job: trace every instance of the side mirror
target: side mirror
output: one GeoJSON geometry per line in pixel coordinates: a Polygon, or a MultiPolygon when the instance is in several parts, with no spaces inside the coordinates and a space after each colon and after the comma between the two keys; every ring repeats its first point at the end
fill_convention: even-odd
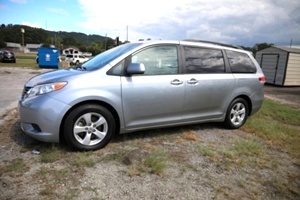
{"type": "Polygon", "coordinates": [[[145,67],[143,63],[133,63],[129,64],[129,65],[127,69],[127,74],[133,75],[134,74],[144,74],[145,70],[145,67]]]}

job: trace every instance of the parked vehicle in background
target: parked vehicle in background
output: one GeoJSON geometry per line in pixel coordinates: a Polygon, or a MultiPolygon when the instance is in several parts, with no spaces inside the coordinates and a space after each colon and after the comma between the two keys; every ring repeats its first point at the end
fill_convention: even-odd
{"type": "Polygon", "coordinates": [[[101,53],[83,64],[79,67],[53,71],[31,78],[25,85],[21,100],[19,102],[19,111],[22,130],[32,137],[45,142],[58,142],[63,138],[73,147],[80,150],[92,150],[103,148],[112,138],[115,133],[123,133],[161,127],[174,126],[207,122],[223,122],[227,128],[235,129],[241,127],[246,121],[249,116],[257,112],[260,108],[264,99],[263,89],[265,81],[265,77],[259,65],[250,53],[229,45],[199,41],[167,41],[159,40],[124,44],[101,53]]]}
{"type": "Polygon", "coordinates": [[[83,63],[87,61],[88,60],[90,59],[84,56],[85,55],[73,54],[69,54],[65,56],[65,60],[69,62],[71,66],[72,65],[78,65],[83,63]]]}
{"type": "Polygon", "coordinates": [[[83,55],[86,57],[91,57],[92,55],[92,53],[88,52],[83,52],[82,56],[83,55]]]}
{"type": "Polygon", "coordinates": [[[12,52],[5,50],[4,51],[0,51],[0,62],[7,62],[16,63],[16,58],[13,52],[12,52]]]}

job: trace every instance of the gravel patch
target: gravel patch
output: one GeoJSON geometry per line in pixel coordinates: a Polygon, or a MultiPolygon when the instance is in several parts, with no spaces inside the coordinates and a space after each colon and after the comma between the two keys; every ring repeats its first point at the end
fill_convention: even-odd
{"type": "Polygon", "coordinates": [[[269,148],[265,141],[259,139],[253,134],[244,132],[240,130],[226,130],[219,124],[205,124],[140,132],[117,136],[112,142],[103,149],[85,154],[81,152],[74,152],[68,149],[64,144],[56,145],[47,144],[38,142],[24,135],[20,129],[16,110],[9,110],[11,118],[1,126],[0,134],[3,139],[0,143],[0,199],[295,199],[299,198],[299,193],[296,192],[299,187],[299,180],[300,168],[297,161],[284,152],[269,148]],[[257,138],[264,151],[254,156],[241,155],[234,158],[226,156],[238,141],[246,141],[257,138]],[[145,165],[145,159],[157,151],[163,151],[167,155],[164,160],[166,166],[162,173],[151,172],[145,165]],[[26,168],[23,172],[10,171],[5,168],[16,159],[20,159],[26,164],[26,168]],[[57,153],[58,159],[50,162],[42,162],[43,157],[52,151],[57,153]],[[94,161],[89,166],[82,163],[78,165],[75,161],[81,159],[81,155],[94,161]],[[285,184],[293,184],[294,191],[285,191],[280,187],[285,184]],[[216,154],[207,155],[198,149],[208,148],[216,154]],[[297,178],[298,182],[290,182],[292,178],[297,178]],[[33,153],[35,149],[39,154],[33,153]]]}
{"type": "MultiPolygon", "coordinates": [[[[7,88],[0,86],[1,94],[8,94],[12,90],[13,101],[5,105],[0,114],[0,199],[108,199],[226,199],[300,199],[300,165],[299,158],[295,158],[252,133],[236,130],[227,130],[220,124],[214,123],[153,130],[119,135],[103,149],[92,152],[75,152],[71,150],[64,144],[46,144],[30,138],[21,131],[16,105],[16,101],[19,97],[22,87],[11,85],[7,88]],[[244,152],[236,148],[246,143],[253,140],[258,151],[244,152]],[[155,158],[152,165],[147,162],[151,156],[155,158]]],[[[40,71],[25,69],[14,69],[0,68],[0,79],[9,82],[13,77],[24,84],[27,79],[40,71]]],[[[298,108],[300,104],[289,101],[291,95],[298,101],[293,92],[281,96],[271,95],[267,89],[266,97],[280,99],[286,96],[282,102],[298,108]]],[[[1,102],[5,102],[3,96],[1,95],[1,102]]]]}

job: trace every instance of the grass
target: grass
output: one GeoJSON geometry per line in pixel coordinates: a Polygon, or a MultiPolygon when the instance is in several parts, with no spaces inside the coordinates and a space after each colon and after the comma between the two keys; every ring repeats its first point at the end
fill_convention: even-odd
{"type": "Polygon", "coordinates": [[[206,157],[212,162],[218,164],[216,165],[225,170],[230,170],[234,168],[241,168],[247,165],[257,164],[256,158],[259,156],[261,158],[265,156],[265,147],[258,139],[254,137],[249,137],[251,138],[241,139],[234,141],[232,145],[224,147],[222,147],[212,144],[206,145],[208,144],[198,145],[197,148],[197,152],[206,157]]]}
{"type": "Polygon", "coordinates": [[[249,118],[247,122],[242,129],[243,130],[250,133],[254,133],[258,136],[265,140],[269,145],[278,148],[280,148],[296,158],[300,159],[300,114],[299,110],[294,109],[284,105],[282,105],[273,101],[266,99],[263,104],[261,110],[253,116],[249,118]]]}
{"type": "Polygon", "coordinates": [[[230,154],[234,154],[238,157],[243,156],[258,156],[262,153],[264,148],[262,144],[260,144],[258,140],[255,138],[249,138],[251,139],[246,139],[237,141],[235,142],[233,147],[229,149],[232,153],[230,154]]]}
{"type": "Polygon", "coordinates": [[[16,52],[15,55],[17,59],[31,59],[35,60],[37,55],[36,53],[24,53],[16,52]]]}
{"type": "MultiPolygon", "coordinates": [[[[215,134],[228,141],[217,142],[211,138],[207,139],[203,131],[208,130],[209,134],[216,130],[209,125],[201,125],[178,128],[163,129],[155,131],[144,132],[120,136],[118,141],[113,142],[104,149],[92,152],[73,152],[58,145],[49,145],[41,146],[41,143],[35,143],[26,149],[23,153],[29,150],[36,149],[40,150],[40,155],[34,155],[41,166],[33,176],[34,180],[42,180],[39,194],[41,198],[50,199],[60,198],[69,199],[74,199],[78,193],[81,179],[86,173],[84,169],[88,167],[94,167],[98,164],[119,165],[121,164],[128,176],[144,176],[148,174],[163,175],[169,167],[176,163],[184,173],[192,170],[200,175],[204,182],[214,189],[216,199],[259,199],[261,194],[268,192],[269,197],[279,197],[276,199],[296,199],[300,197],[299,186],[299,175],[296,160],[300,160],[300,111],[266,99],[259,112],[249,118],[247,122],[242,128],[245,132],[237,130],[215,134]],[[190,155],[204,158],[206,163],[196,164],[191,161],[190,155]],[[207,177],[201,175],[207,168],[209,172],[215,169],[218,173],[208,173],[207,177]],[[62,194],[56,185],[64,185],[66,190],[62,194]],[[72,184],[77,186],[68,188],[72,184]],[[238,175],[238,178],[229,177],[238,175]],[[194,151],[199,154],[193,155],[194,151]],[[228,181],[223,181],[228,177],[228,181]]],[[[29,170],[29,164],[21,158],[0,163],[0,177],[4,174],[10,176],[21,176],[29,170]]],[[[92,192],[97,197],[97,190],[91,186],[86,186],[85,190],[92,192]]],[[[169,172],[165,177],[172,176],[169,172]]]]}
{"type": "Polygon", "coordinates": [[[24,53],[16,53],[16,63],[0,63],[0,67],[23,67],[35,69],[40,69],[37,63],[36,62],[36,54],[24,53]]]}
{"type": "Polygon", "coordinates": [[[218,154],[215,148],[211,147],[204,146],[200,145],[202,146],[199,145],[197,148],[197,151],[201,154],[206,157],[209,157],[211,161],[215,161],[218,160],[219,155],[218,154]]]}
{"type": "Polygon", "coordinates": [[[41,150],[41,154],[40,158],[41,162],[46,163],[52,163],[57,161],[65,157],[65,153],[66,153],[65,149],[63,149],[57,146],[53,145],[52,147],[47,146],[45,149],[45,147],[41,150]]]}
{"type": "Polygon", "coordinates": [[[155,174],[161,175],[163,173],[167,166],[168,157],[166,152],[162,150],[158,150],[150,154],[146,157],[144,161],[144,165],[149,172],[155,174]]]}
{"type": "Polygon", "coordinates": [[[149,144],[141,144],[141,147],[139,147],[140,151],[135,151],[129,150],[128,152],[124,151],[106,155],[101,158],[101,161],[105,163],[110,162],[117,162],[122,164],[128,166],[128,175],[132,177],[133,176],[139,175],[143,173],[147,173],[161,175],[163,174],[167,167],[167,162],[168,164],[169,157],[166,151],[160,149],[154,148],[156,149],[150,148],[149,149],[149,144]]]}
{"type": "Polygon", "coordinates": [[[22,158],[18,158],[11,160],[9,163],[3,166],[0,165],[0,176],[4,175],[5,174],[22,174],[29,170],[29,168],[26,164],[22,158]]]}
{"type": "Polygon", "coordinates": [[[39,69],[39,68],[37,64],[35,58],[36,60],[36,54],[31,54],[19,53],[15,53],[16,59],[17,57],[16,63],[0,63],[0,68],[1,66],[10,67],[23,67],[30,68],[39,69]]]}
{"type": "Polygon", "coordinates": [[[40,69],[37,64],[35,60],[31,59],[20,59],[18,57],[16,63],[0,63],[0,68],[1,66],[4,67],[23,67],[35,69],[40,69]]]}
{"type": "Polygon", "coordinates": [[[140,175],[143,173],[148,173],[152,174],[161,175],[164,173],[167,168],[168,158],[168,156],[166,152],[161,150],[159,150],[152,153],[151,153],[142,160],[142,161],[134,163],[131,164],[128,169],[128,174],[130,177],[140,175]]]}
{"type": "Polygon", "coordinates": [[[55,192],[54,192],[53,188],[46,188],[42,189],[39,193],[40,195],[45,196],[54,196],[55,192]]]}
{"type": "Polygon", "coordinates": [[[76,168],[92,167],[97,163],[94,161],[92,155],[94,154],[91,152],[80,152],[78,153],[74,153],[76,154],[70,157],[69,163],[73,166],[78,167],[76,168]]]}

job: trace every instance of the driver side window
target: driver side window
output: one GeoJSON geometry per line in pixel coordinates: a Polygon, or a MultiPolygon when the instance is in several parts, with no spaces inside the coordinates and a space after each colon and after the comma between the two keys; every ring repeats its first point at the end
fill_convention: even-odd
{"type": "Polygon", "coordinates": [[[160,75],[177,74],[178,72],[178,61],[177,46],[165,45],[163,46],[156,46],[148,48],[139,52],[135,54],[131,57],[131,63],[143,63],[145,67],[145,71],[144,75],[160,75]]]}

